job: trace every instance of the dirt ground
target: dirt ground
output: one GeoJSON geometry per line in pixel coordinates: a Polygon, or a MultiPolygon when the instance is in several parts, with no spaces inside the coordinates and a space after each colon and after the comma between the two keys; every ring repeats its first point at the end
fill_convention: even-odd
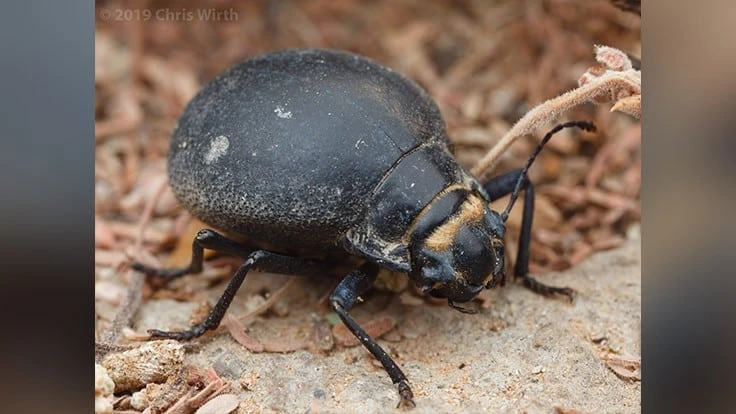
{"type": "MultiPolygon", "coordinates": [[[[553,412],[610,413],[640,412],[641,392],[638,364],[641,353],[641,280],[640,239],[634,233],[621,248],[595,255],[573,269],[545,276],[545,282],[574,287],[578,294],[574,304],[539,297],[517,284],[495,291],[489,296],[488,307],[476,315],[465,315],[446,306],[403,305],[397,296],[387,293],[373,295],[355,309],[358,320],[370,320],[386,314],[397,321],[395,329],[379,341],[403,368],[414,389],[417,413],[470,412],[549,413],[553,412]]],[[[328,352],[301,350],[289,353],[251,353],[225,332],[200,341],[201,347],[186,356],[186,362],[199,366],[213,366],[217,373],[234,384],[231,389],[240,402],[240,412],[390,412],[398,401],[398,395],[385,372],[362,347],[338,347],[328,352]]],[[[329,287],[303,280],[291,287],[278,307],[285,316],[268,315],[249,320],[246,325],[251,336],[266,343],[292,343],[294,347],[314,345],[315,321],[323,320],[326,310],[314,305],[302,307],[305,298],[315,298],[329,287]]],[[[196,304],[162,300],[145,302],[135,323],[136,331],[151,328],[182,328],[196,304]]],[[[284,279],[278,275],[258,274],[237,298],[232,313],[241,315],[255,288],[282,283],[284,279]]],[[[210,292],[213,299],[220,289],[210,292]]]]}
{"type": "MultiPolygon", "coordinates": [[[[229,65],[256,54],[291,47],[321,47],[347,50],[371,57],[416,81],[439,103],[458,162],[471,169],[526,112],[545,101],[577,86],[582,74],[595,65],[594,45],[608,45],[641,58],[640,16],[615,8],[609,0],[454,1],[209,0],[193,3],[162,0],[96,1],[95,62],[95,240],[96,358],[142,344],[134,339],[149,328],[184,329],[217,299],[237,263],[220,257],[207,263],[203,276],[187,276],[158,291],[128,267],[132,259],[163,267],[188,264],[194,232],[203,226],[179,206],[167,185],[165,158],[170,134],[185,105],[206,82],[229,65]]],[[[641,123],[628,115],[611,112],[611,103],[585,103],[565,113],[559,120],[591,120],[599,127],[595,134],[564,131],[552,139],[529,172],[537,193],[529,271],[546,283],[571,286],[579,292],[574,304],[538,297],[516,285],[481,294],[479,315],[466,315],[398,288],[373,290],[353,312],[359,322],[382,335],[379,341],[402,367],[413,387],[418,412],[639,412],[641,396],[639,199],[641,123]]],[[[186,392],[205,389],[236,398],[242,412],[383,412],[393,408],[398,396],[387,375],[361,346],[345,346],[349,339],[324,301],[336,282],[295,279],[281,275],[250,274],[228,314],[239,317],[257,309],[260,315],[240,319],[246,333],[236,338],[224,327],[187,347],[184,376],[171,398],[190,401],[187,408],[162,404],[160,411],[193,413],[214,394],[192,399],[186,392]]],[[[541,128],[517,141],[500,159],[496,173],[520,167],[547,128],[541,128]]],[[[507,254],[516,257],[521,209],[518,203],[508,220],[507,254]]],[[[117,412],[157,412],[152,405],[131,406],[130,390],[110,396],[117,412]]],[[[504,199],[493,208],[505,208],[504,199]]]]}

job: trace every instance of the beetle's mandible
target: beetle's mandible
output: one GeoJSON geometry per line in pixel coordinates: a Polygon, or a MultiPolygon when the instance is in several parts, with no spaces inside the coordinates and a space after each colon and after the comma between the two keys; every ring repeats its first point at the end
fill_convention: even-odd
{"type": "Polygon", "coordinates": [[[415,83],[369,59],[340,51],[305,49],[276,52],[252,58],[227,69],[205,86],[187,106],[173,133],[168,160],[169,179],[175,195],[188,210],[204,222],[228,234],[228,238],[212,230],[201,230],[193,242],[192,260],[187,268],[162,270],[135,263],[133,267],[148,274],[170,278],[202,271],[203,248],[245,258],[206,321],[183,332],[149,331],[153,338],[190,339],[217,327],[249,270],[256,269],[294,275],[323,274],[334,260],[350,256],[359,257],[364,263],[344,277],[330,297],[330,304],[348,328],[381,363],[398,388],[401,406],[414,406],[413,395],[402,370],[348,313],[358,297],[371,287],[380,268],[406,273],[421,291],[447,301],[458,310],[470,312],[456,304],[471,301],[482,289],[504,284],[504,238],[506,217],[519,191],[525,190],[522,230],[514,273],[528,288],[545,295],[559,294],[571,297],[572,290],[543,285],[527,275],[534,196],[533,188],[525,174],[542,145],[558,130],[568,125],[592,130],[592,125],[581,121],[561,125],[548,134],[524,167],[481,184],[457,163],[448,149],[448,141],[440,111],[431,98],[415,83]],[[511,193],[512,200],[504,213],[492,211],[489,202],[511,193]]]}

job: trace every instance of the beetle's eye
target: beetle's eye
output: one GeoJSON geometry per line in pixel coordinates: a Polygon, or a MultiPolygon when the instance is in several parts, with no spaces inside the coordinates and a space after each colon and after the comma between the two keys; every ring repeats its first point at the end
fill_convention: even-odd
{"type": "Polygon", "coordinates": [[[504,257],[504,248],[505,250],[503,239],[498,237],[492,237],[492,251],[494,259],[494,263],[493,274],[497,275],[501,274],[504,270],[504,264],[505,266],[504,257]]]}

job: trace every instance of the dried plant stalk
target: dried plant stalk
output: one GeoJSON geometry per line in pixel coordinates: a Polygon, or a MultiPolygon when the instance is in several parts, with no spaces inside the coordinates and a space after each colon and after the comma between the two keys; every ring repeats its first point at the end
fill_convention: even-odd
{"type": "Polygon", "coordinates": [[[605,46],[596,46],[596,59],[604,66],[593,66],[579,80],[579,87],[542,103],[526,113],[472,169],[472,173],[481,180],[487,179],[500,160],[500,156],[520,137],[533,132],[540,127],[553,121],[572,108],[587,102],[603,103],[611,101],[615,103],[611,110],[621,111],[639,119],[641,115],[641,72],[633,68],[632,62],[625,53],[617,49],[605,46]]]}

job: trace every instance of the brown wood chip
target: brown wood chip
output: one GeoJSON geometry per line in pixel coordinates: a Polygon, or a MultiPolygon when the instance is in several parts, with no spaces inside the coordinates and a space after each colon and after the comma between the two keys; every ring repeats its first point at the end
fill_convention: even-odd
{"type": "Polygon", "coordinates": [[[222,324],[226,327],[228,331],[235,340],[251,352],[259,353],[264,351],[264,345],[259,341],[249,336],[245,331],[244,325],[236,318],[230,315],[225,315],[222,324]]]}
{"type": "MultiPolygon", "coordinates": [[[[396,325],[396,321],[391,317],[387,315],[383,315],[360,325],[372,338],[377,339],[394,328],[396,325]]],[[[334,326],[332,331],[338,344],[347,347],[357,346],[361,343],[344,324],[341,323],[334,326]]]]}
{"type": "Polygon", "coordinates": [[[194,414],[227,414],[232,412],[238,408],[239,404],[238,397],[234,394],[223,394],[213,398],[199,408],[194,414]]]}
{"type": "Polygon", "coordinates": [[[637,381],[641,381],[641,357],[629,357],[612,354],[606,354],[601,358],[608,368],[612,370],[618,377],[624,380],[637,381]]]}

